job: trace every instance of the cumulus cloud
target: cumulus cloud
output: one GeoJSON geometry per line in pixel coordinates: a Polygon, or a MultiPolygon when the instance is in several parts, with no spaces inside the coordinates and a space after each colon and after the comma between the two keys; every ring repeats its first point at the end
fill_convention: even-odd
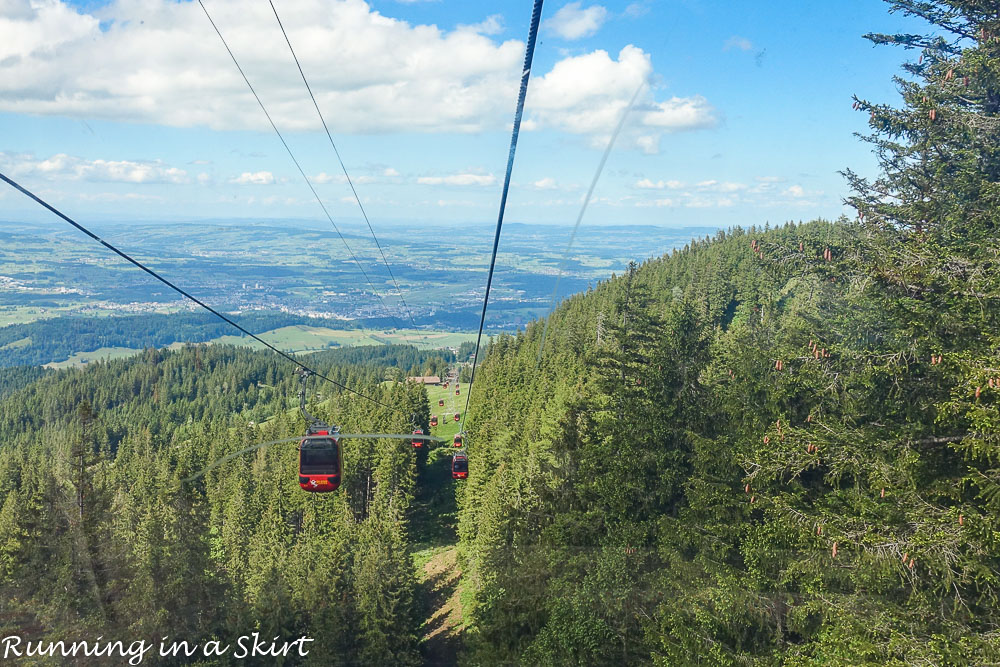
{"type": "MultiPolygon", "coordinates": [[[[162,0],[114,0],[99,9],[79,9],[59,0],[20,5],[22,11],[0,13],[0,110],[25,113],[56,114],[218,129],[267,129],[267,123],[197,3],[162,0]]],[[[431,25],[414,25],[382,15],[363,1],[287,0],[282,3],[284,22],[318,99],[336,130],[353,132],[416,131],[478,131],[486,127],[503,127],[509,113],[500,100],[512,100],[517,90],[524,47],[520,40],[495,41],[485,34],[499,28],[498,18],[489,18],[477,26],[446,31],[431,25]]],[[[281,128],[318,129],[318,120],[304,111],[303,91],[269,5],[231,0],[216,0],[209,5],[214,18],[281,128]]]]}
{"type": "MultiPolygon", "coordinates": [[[[570,133],[591,135],[594,145],[603,145],[626,109],[629,101],[639,86],[648,83],[654,74],[649,55],[636,46],[629,45],[621,49],[616,60],[603,50],[566,58],[556,63],[552,70],[535,81],[527,94],[532,123],[526,129],[556,128],[570,133]]],[[[715,109],[702,96],[674,97],[658,103],[648,88],[645,94],[635,105],[626,135],[631,143],[648,153],[657,153],[661,133],[708,128],[717,124],[715,109]]]]}
{"type": "Polygon", "coordinates": [[[532,185],[537,189],[544,190],[549,190],[554,189],[558,186],[554,178],[548,177],[544,177],[544,178],[534,181],[532,185]]]}
{"type": "MultiPolygon", "coordinates": [[[[79,8],[66,0],[10,1],[17,11],[0,11],[0,111],[231,130],[270,128],[197,3],[168,0],[113,0],[97,8],[79,8]]],[[[419,25],[385,16],[362,0],[282,0],[284,22],[333,132],[349,133],[420,132],[475,132],[508,128],[510,105],[519,84],[524,44],[518,40],[499,40],[491,36],[503,27],[496,16],[447,31],[433,25],[419,25]]],[[[529,90],[524,128],[552,129],[586,136],[595,145],[603,145],[639,84],[655,79],[649,55],[629,44],[614,59],[603,50],[562,58],[546,73],[536,72],[529,90]]],[[[269,5],[231,0],[213,0],[209,9],[281,129],[319,130],[315,115],[304,112],[309,105],[269,5]]],[[[650,88],[639,101],[621,143],[655,154],[662,133],[711,127],[716,122],[713,107],[701,96],[658,98],[650,88]]],[[[571,3],[561,9],[561,30],[570,35],[586,34],[608,18],[603,6],[571,3]]]]}
{"type": "Polygon", "coordinates": [[[792,197],[799,198],[805,196],[805,192],[803,188],[799,185],[792,185],[784,191],[784,195],[785,194],[792,197]]]}
{"type": "Polygon", "coordinates": [[[395,168],[388,167],[383,170],[382,175],[386,177],[397,177],[401,175],[395,168]]]}
{"type": "Polygon", "coordinates": [[[235,178],[231,179],[231,183],[243,185],[272,185],[275,181],[274,175],[268,171],[260,171],[256,172],[245,172],[235,178]]]}
{"type": "Polygon", "coordinates": [[[745,37],[735,36],[731,36],[725,43],[723,49],[727,51],[735,49],[743,51],[749,51],[753,50],[753,45],[751,41],[745,37]]]}
{"type": "Polygon", "coordinates": [[[550,18],[543,21],[543,27],[553,32],[562,38],[568,40],[575,40],[590,36],[596,33],[607,19],[608,14],[607,9],[600,5],[592,5],[583,9],[580,2],[570,2],[562,7],[550,18]]]}
{"type": "Polygon", "coordinates": [[[0,164],[12,173],[19,175],[29,175],[54,180],[76,180],[100,182],[116,182],[136,184],[158,183],[163,184],[178,184],[190,182],[190,177],[185,170],[169,166],[159,161],[106,160],[102,159],[89,160],[61,153],[40,160],[31,154],[10,154],[0,152],[0,164]]]}
{"type": "Polygon", "coordinates": [[[444,176],[430,176],[417,178],[418,183],[424,185],[478,186],[488,186],[496,183],[496,177],[492,174],[463,173],[444,176]]]}

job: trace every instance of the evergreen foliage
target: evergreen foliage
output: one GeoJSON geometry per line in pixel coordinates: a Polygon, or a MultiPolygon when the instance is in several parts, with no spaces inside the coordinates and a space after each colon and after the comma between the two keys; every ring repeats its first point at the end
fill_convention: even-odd
{"type": "MultiPolygon", "coordinates": [[[[52,373],[0,401],[0,628],[7,634],[31,633],[32,639],[115,637],[156,639],[167,635],[197,643],[216,638],[227,640],[256,631],[267,637],[313,637],[309,659],[314,664],[414,664],[418,662],[413,567],[408,555],[407,515],[415,478],[415,460],[403,440],[345,441],[345,492],[317,497],[298,488],[295,443],[273,446],[230,461],[192,482],[183,481],[228,453],[255,443],[300,435],[306,425],[296,409],[297,380],[275,356],[236,348],[196,346],[173,352],[149,350],[136,360],[94,363],[85,369],[52,373]]],[[[354,432],[407,432],[409,418],[319,385],[310,388],[313,413],[354,432]]],[[[380,367],[321,367],[324,372],[393,406],[427,415],[426,396],[420,385],[382,384],[380,367]]]]}
{"type": "Polygon", "coordinates": [[[871,136],[883,175],[871,182],[847,171],[860,219],[733,231],[645,264],[567,301],[553,316],[542,362],[535,367],[542,326],[499,339],[489,350],[470,406],[470,479],[462,496],[461,541],[473,602],[472,661],[542,664],[690,664],[992,664],[1000,658],[998,503],[998,362],[1000,179],[1000,20],[995,3],[967,0],[931,2],[891,1],[893,10],[921,16],[935,26],[935,36],[869,34],[871,41],[920,49],[919,62],[908,64],[901,110],[857,99],[856,108],[870,113],[871,136]]]}

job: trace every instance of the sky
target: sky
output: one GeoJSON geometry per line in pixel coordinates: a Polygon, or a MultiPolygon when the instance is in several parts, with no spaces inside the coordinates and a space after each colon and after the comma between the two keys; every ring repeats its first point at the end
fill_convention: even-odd
{"type": "MultiPolygon", "coordinates": [[[[670,227],[749,225],[840,216],[847,191],[840,169],[876,174],[871,148],[852,135],[867,130],[865,115],[852,110],[852,95],[890,104],[900,99],[892,78],[915,53],[873,45],[861,36],[867,32],[924,31],[919,21],[892,13],[882,0],[739,0],[643,0],[612,2],[548,0],[544,5],[506,217],[513,222],[573,224],[608,139],[639,89],[586,213],[587,224],[651,224],[670,227]]],[[[166,0],[61,1],[57,0],[0,0],[0,170],[79,220],[149,221],[239,219],[326,221],[322,210],[249,91],[197,2],[166,0]]],[[[532,1],[274,0],[372,225],[476,225],[496,221],[532,1]]],[[[361,216],[267,1],[205,0],[205,5],[332,216],[350,225],[361,216]]],[[[6,185],[0,191],[0,219],[33,221],[52,217],[6,185]]]]}

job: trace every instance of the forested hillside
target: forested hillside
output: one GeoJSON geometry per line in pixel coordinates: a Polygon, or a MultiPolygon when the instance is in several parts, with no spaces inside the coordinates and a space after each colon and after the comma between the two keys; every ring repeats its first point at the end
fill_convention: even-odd
{"type": "Polygon", "coordinates": [[[733,231],[640,266],[567,302],[552,316],[539,363],[544,322],[495,342],[477,380],[470,410],[470,479],[462,494],[460,536],[471,606],[470,657],[473,664],[993,664],[1000,660],[1000,573],[998,436],[1000,288],[1000,20],[994,3],[893,2],[895,8],[930,20],[939,35],[869,35],[874,42],[920,49],[899,84],[906,105],[900,109],[857,99],[854,108],[868,115],[882,176],[872,182],[847,171],[859,219],[733,231]]]}
{"type": "MultiPolygon", "coordinates": [[[[296,479],[296,444],[275,445],[232,460],[191,482],[184,482],[217,459],[255,443],[302,435],[305,423],[293,407],[297,386],[287,364],[273,355],[221,347],[196,347],[168,353],[151,350],[135,360],[91,364],[86,370],[54,373],[0,399],[0,626],[4,633],[49,640],[103,637],[132,640],[171,637],[201,643],[215,638],[227,642],[256,630],[266,637],[311,637],[310,664],[413,664],[418,662],[413,567],[408,552],[408,507],[414,491],[415,461],[408,442],[400,440],[345,440],[345,481],[338,493],[318,496],[301,492],[296,479]]],[[[336,380],[365,391],[394,410],[318,388],[324,399],[310,408],[320,417],[334,416],[346,432],[408,432],[410,412],[427,428],[427,402],[423,387],[383,382],[381,367],[318,366],[336,380]]]]}

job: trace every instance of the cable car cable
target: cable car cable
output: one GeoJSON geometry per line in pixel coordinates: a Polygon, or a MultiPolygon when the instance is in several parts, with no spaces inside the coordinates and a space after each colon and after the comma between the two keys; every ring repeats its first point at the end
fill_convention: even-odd
{"type": "Polygon", "coordinates": [[[361,212],[398,294],[401,302],[414,329],[416,329],[416,324],[396,279],[392,271],[382,247],[375,233],[352,180],[337,147],[302,67],[272,0],[268,0],[273,12],[303,81],[323,126],[326,134],[361,212]]]}
{"type": "Polygon", "coordinates": [[[401,414],[406,414],[400,410],[346,386],[307,367],[299,360],[272,345],[220,312],[171,282],[137,260],[101,238],[10,178],[0,172],[0,178],[8,184],[105,247],[158,280],[191,301],[286,359],[295,363],[320,378],[352,394],[370,401],[382,407],[401,414]]]}
{"type": "Polygon", "coordinates": [[[222,34],[209,13],[202,0],[198,1],[216,33],[219,37],[243,79],[258,103],[274,131],[288,153],[291,159],[302,176],[328,220],[335,230],[384,309],[390,317],[394,317],[386,305],[381,295],[377,290],[352,249],[334,221],[331,215],[319,196],[315,188],[303,169],[264,105],[262,101],[246,75],[222,34]]]}
{"type": "Polygon", "coordinates": [[[640,93],[646,85],[644,81],[636,90],[611,136],[596,170],[578,215],[568,243],[559,266],[556,279],[544,325],[538,352],[536,364],[536,372],[541,362],[546,338],[551,316],[555,308],[559,284],[569,259],[569,254],[574,244],[577,233],[598,181],[615,142],[624,125],[626,120],[640,93]]]}
{"type": "Polygon", "coordinates": [[[544,0],[535,0],[531,20],[512,133],[509,152],[496,229],[478,333],[471,375],[460,430],[464,430],[464,421],[467,415],[471,390],[474,380],[491,287],[493,278],[507,199],[522,116],[541,12],[544,0]]]}
{"type": "MultiPolygon", "coordinates": [[[[194,475],[182,480],[182,482],[189,482],[201,477],[213,469],[246,453],[268,446],[293,442],[298,442],[302,440],[302,436],[289,437],[255,444],[227,455],[215,461],[194,475]]],[[[388,439],[411,440],[420,440],[440,442],[447,442],[447,438],[427,435],[403,434],[380,434],[376,433],[356,434],[345,434],[337,433],[335,437],[338,441],[345,438],[356,439],[388,439]]]]}

